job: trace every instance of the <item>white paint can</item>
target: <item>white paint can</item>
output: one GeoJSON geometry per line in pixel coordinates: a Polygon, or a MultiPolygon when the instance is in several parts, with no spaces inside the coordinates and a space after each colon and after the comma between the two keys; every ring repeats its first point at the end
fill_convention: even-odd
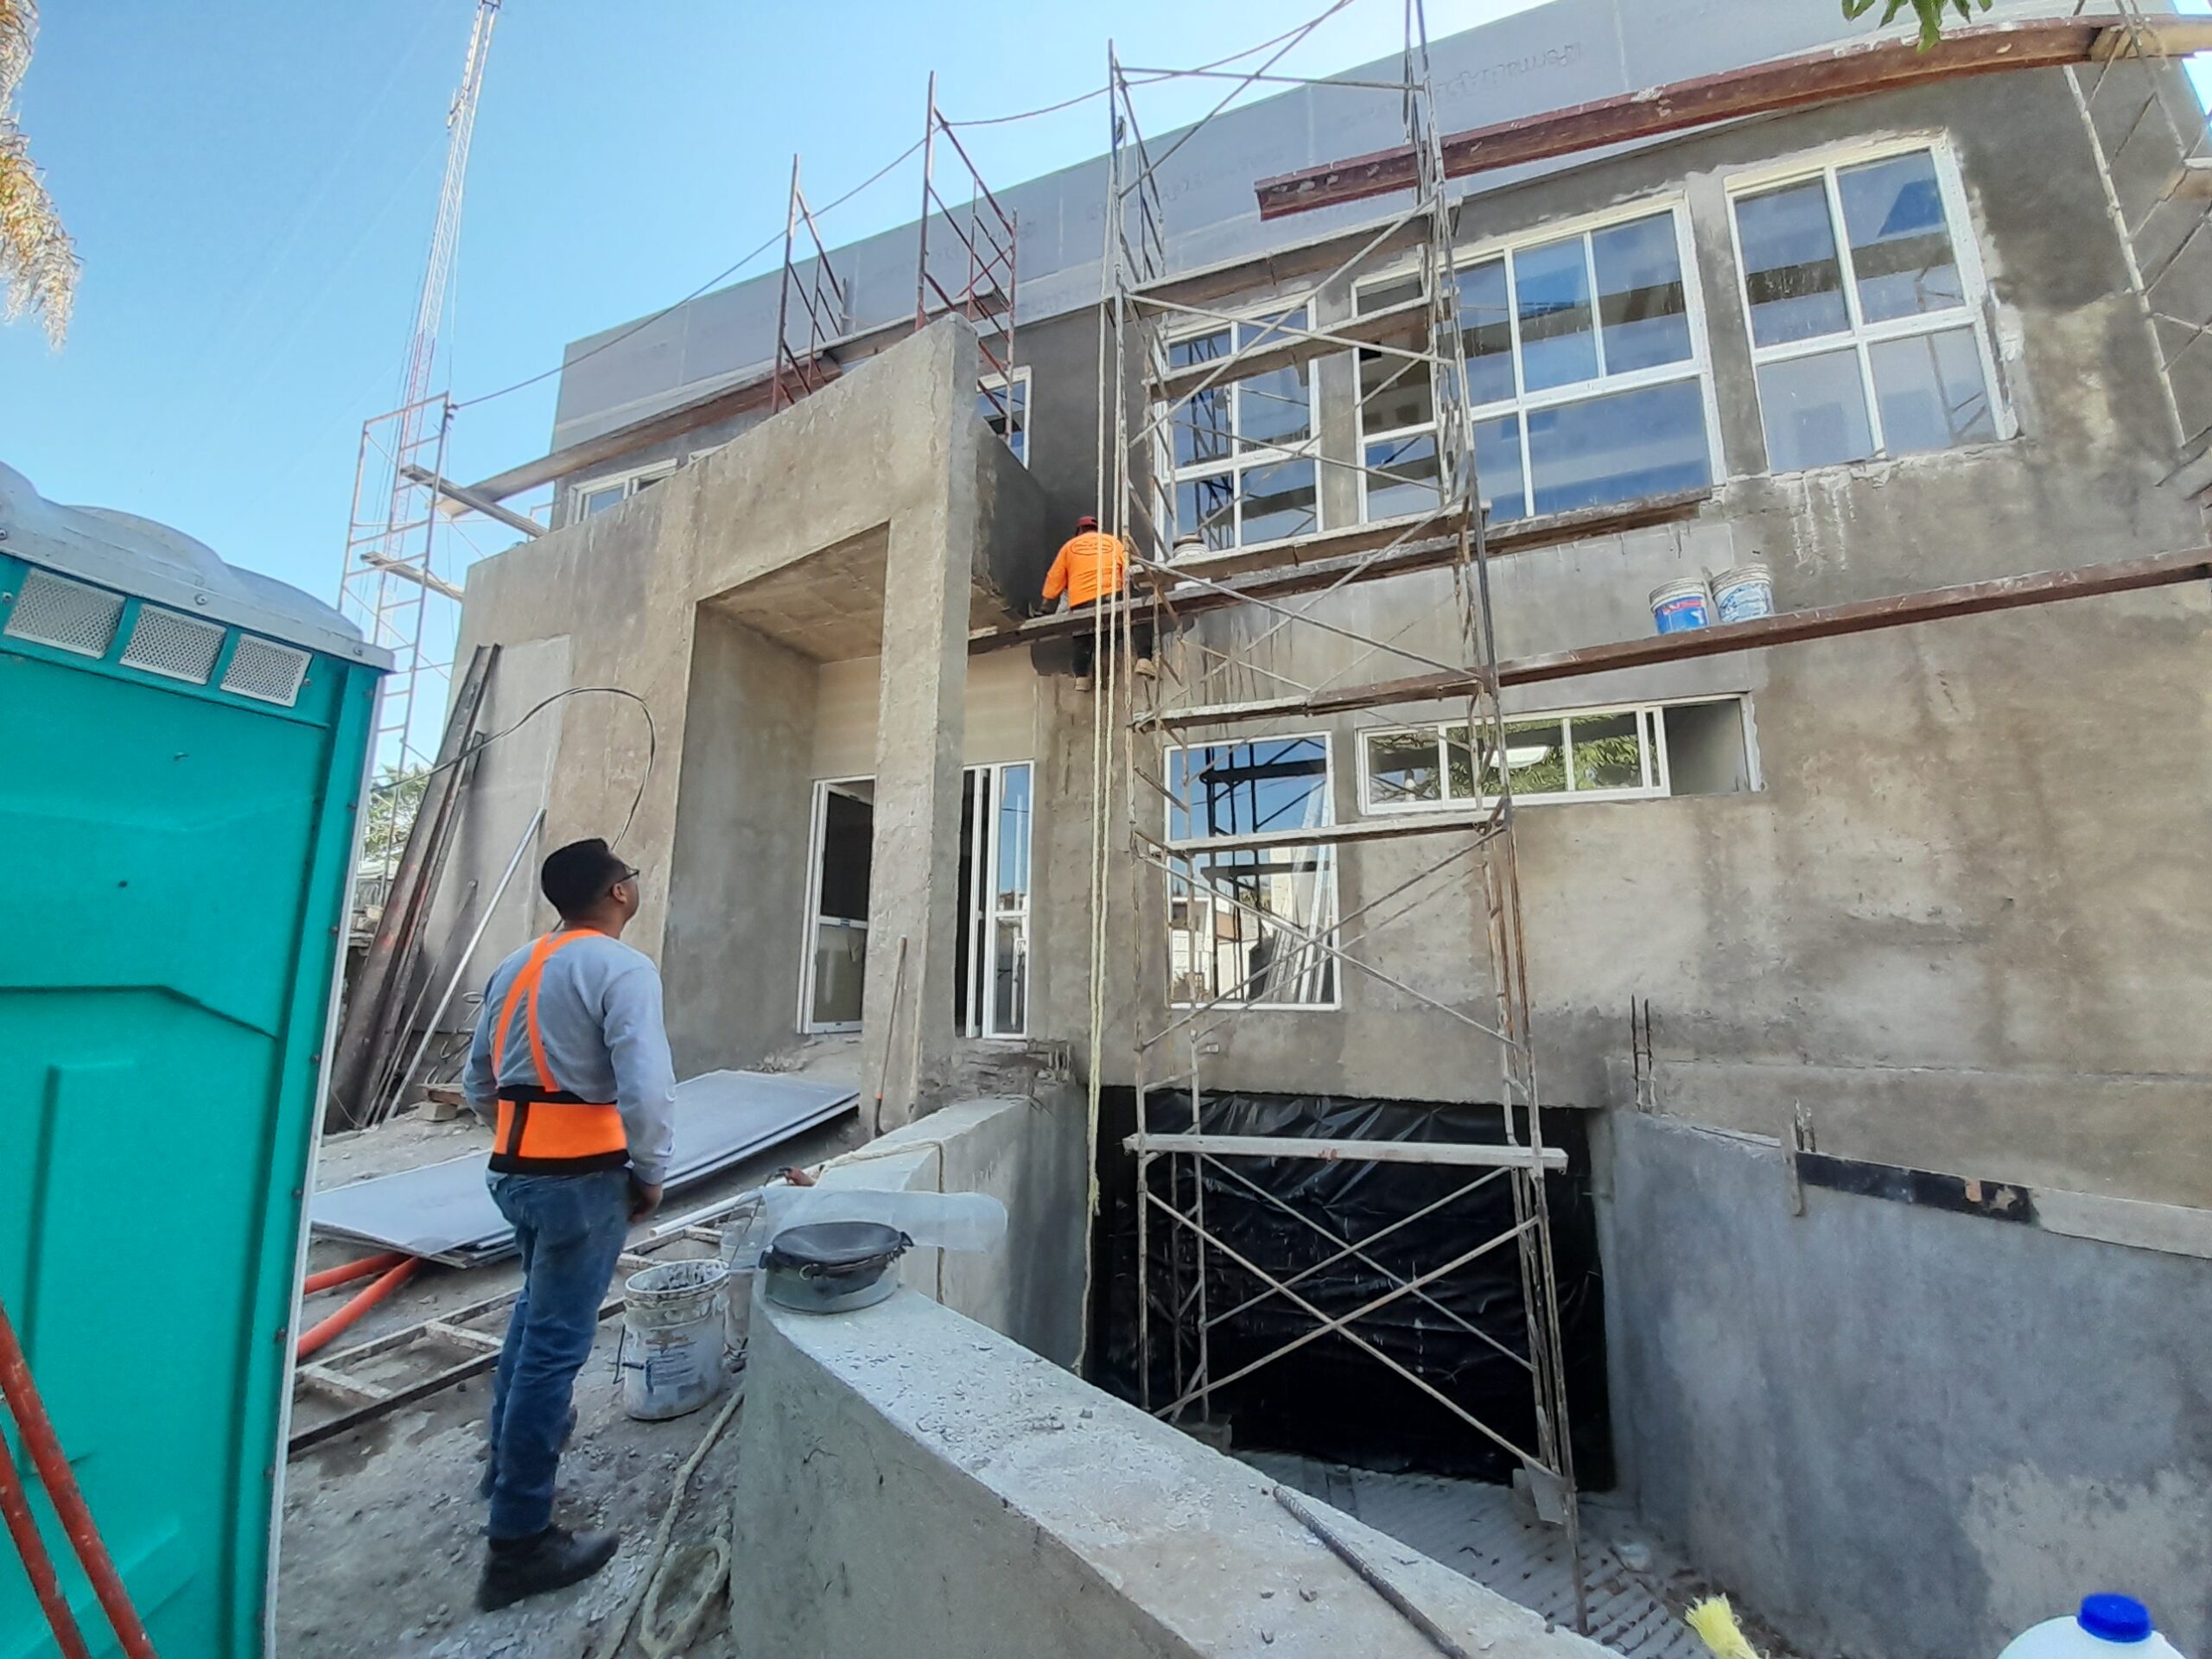
{"type": "Polygon", "coordinates": [[[620,1357],[624,1409],[631,1417],[645,1421],[667,1420],[694,1411],[716,1397],[725,1386],[726,1301],[729,1270],[719,1261],[701,1258],[657,1264],[632,1276],[625,1285],[625,1323],[620,1357]]]}
{"type": "Polygon", "coordinates": [[[1726,624],[1771,616],[1774,613],[1773,595],[1770,569],[1764,562],[1752,561],[1718,574],[1712,582],[1717,621],[1726,624]]]}

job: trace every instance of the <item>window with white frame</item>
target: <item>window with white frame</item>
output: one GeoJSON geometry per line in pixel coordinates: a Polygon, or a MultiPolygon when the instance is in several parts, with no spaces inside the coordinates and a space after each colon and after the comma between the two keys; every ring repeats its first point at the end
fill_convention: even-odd
{"type": "Polygon", "coordinates": [[[1268,841],[1333,823],[1329,744],[1325,736],[1312,735],[1196,747],[1169,753],[1167,834],[1173,842],[1222,841],[1218,851],[1189,847],[1171,857],[1169,876],[1170,999],[1181,1007],[1215,1001],[1279,1008],[1335,1007],[1338,982],[1331,946],[1338,910],[1332,845],[1268,841]]]}
{"type": "Polygon", "coordinates": [[[1732,217],[1770,471],[1780,473],[1988,441],[2001,436],[1988,344],[1978,314],[1983,287],[1952,162],[1942,147],[1920,146],[1857,162],[1825,165],[1783,180],[1741,185],[1732,193],[1732,217]]]}
{"type": "MultiPolygon", "coordinates": [[[[1494,522],[1640,499],[1709,485],[1715,473],[1709,370],[1684,213],[1672,205],[1567,233],[1549,232],[1477,257],[1457,270],[1458,303],[1473,420],[1477,486],[1494,522]]],[[[1426,364],[1383,351],[1362,350],[1359,365],[1363,517],[1377,520],[1433,510],[1439,499],[1435,404],[1426,364]]],[[[1357,290],[1357,308],[1369,314],[1419,296],[1419,276],[1380,279],[1357,290]]]]}
{"type": "Polygon", "coordinates": [[[1481,805],[1497,796],[1502,767],[1518,805],[1565,800],[1624,800],[1689,794],[1738,793],[1758,786],[1743,699],[1728,697],[1588,709],[1512,717],[1504,722],[1502,753],[1493,750],[1478,766],[1476,752],[1490,744],[1471,744],[1465,720],[1365,730],[1359,734],[1363,810],[1373,814],[1481,805]]]}
{"type": "Polygon", "coordinates": [[[593,480],[573,487],[571,521],[607,511],[671,476],[678,468],[678,461],[669,460],[620,474],[593,480]]]}
{"type": "MultiPolygon", "coordinates": [[[[1320,526],[1314,438],[1318,425],[1312,364],[1305,360],[1236,380],[1224,376],[1174,406],[1170,421],[1176,541],[1196,536],[1211,550],[1282,540],[1315,532],[1320,526]]],[[[1308,311],[1301,307],[1277,321],[1263,318],[1174,337],[1166,346],[1170,370],[1185,370],[1228,359],[1236,352],[1281,342],[1283,329],[1308,329],[1308,311]]]]}
{"type": "Polygon", "coordinates": [[[1018,461],[1027,467],[1031,369],[1024,365],[1007,374],[993,373],[982,377],[976,409],[988,427],[1006,442],[1018,461]]]}
{"type": "Polygon", "coordinates": [[[1032,767],[1028,761],[969,766],[963,783],[962,880],[965,901],[956,938],[959,979],[956,990],[956,1011],[962,1031],[971,1038],[1017,1038],[1026,1033],[1030,946],[1030,863],[1032,812],[1032,767]]]}

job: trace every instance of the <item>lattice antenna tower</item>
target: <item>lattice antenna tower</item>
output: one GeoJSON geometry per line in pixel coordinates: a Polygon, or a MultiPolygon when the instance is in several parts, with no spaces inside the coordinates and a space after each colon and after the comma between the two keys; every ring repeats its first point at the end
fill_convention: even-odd
{"type": "Polygon", "coordinates": [[[449,680],[451,634],[460,589],[437,570],[437,483],[442,478],[453,404],[446,393],[431,394],[442,325],[450,293],[467,163],[488,53],[502,0],[478,0],[462,73],[448,110],[447,156],[435,224],[396,408],[364,423],[341,586],[341,606],[376,644],[391,650],[396,659],[380,700],[372,750],[376,767],[412,771],[429,765],[435,732],[416,733],[417,704],[427,705],[433,728],[449,680]]]}

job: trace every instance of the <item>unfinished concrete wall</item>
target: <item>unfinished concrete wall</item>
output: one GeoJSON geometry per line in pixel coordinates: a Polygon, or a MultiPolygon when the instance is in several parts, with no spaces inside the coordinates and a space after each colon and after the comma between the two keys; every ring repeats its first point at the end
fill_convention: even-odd
{"type": "Polygon", "coordinates": [[[1793,1217],[1785,1160],[1774,1147],[1632,1111],[1611,1114],[1599,1162],[1617,1446],[1624,1482],[1648,1518],[1808,1652],[1940,1659],[1997,1652],[2012,1635],[2101,1589],[2139,1595],[2182,1652],[2212,1649],[2212,1275],[2204,1259],[2061,1236],[2037,1228],[1813,1189],[1793,1217]]]}
{"type": "Polygon", "coordinates": [[[1058,1364],[1073,1368],[1080,1354],[1085,1316],[1083,1221],[1087,1198],[1084,1098],[1072,1084],[1046,1082],[1031,1095],[959,1101],[881,1136],[860,1151],[832,1160],[819,1173],[819,1185],[869,1191],[978,1192],[997,1198],[1007,1210],[1007,1232],[1000,1247],[987,1253],[916,1248],[901,1262],[902,1281],[908,1287],[994,1330],[1058,1364]]]}
{"type": "MultiPolygon", "coordinates": [[[[667,967],[670,1018],[699,1064],[730,1063],[712,1051],[716,1031],[750,1048],[771,1005],[795,1021],[796,995],[785,993],[803,886],[753,880],[711,830],[737,802],[741,759],[770,766],[766,745],[783,734],[796,760],[809,749],[801,677],[785,658],[740,650],[745,637],[701,627],[709,611],[803,658],[881,654],[898,719],[878,736],[893,764],[879,766],[877,868],[895,874],[872,883],[874,937],[912,939],[908,1007],[950,975],[965,635],[971,624],[1004,614],[994,573],[1027,558],[1039,507],[1027,474],[999,465],[974,406],[977,353],[973,331],[956,319],[935,326],[627,502],[473,567],[459,649],[568,639],[569,684],[618,687],[645,699],[658,725],[658,747],[649,766],[645,721],[632,702],[586,694],[565,701],[550,787],[546,844],[618,830],[635,801],[635,820],[620,850],[647,872],[644,906],[629,938],[667,967]],[[679,841],[687,854],[720,849],[733,861],[698,865],[680,884],[739,908],[688,918],[674,932],[685,974],[667,956],[679,841]],[[732,750],[721,733],[690,729],[692,717],[766,723],[732,750]],[[734,672],[739,698],[693,702],[693,686],[727,685],[734,672]],[[731,939],[758,942],[750,966],[729,953],[731,939]],[[902,597],[886,624],[886,584],[902,597]],[[689,785],[708,796],[680,810],[689,785]]],[[[891,1083],[893,1116],[944,1071],[950,1022],[923,1024],[921,1047],[902,1052],[891,1083]]],[[[785,860],[791,841],[790,803],[772,801],[749,854],[785,860]]],[[[475,855],[454,861],[461,882],[489,878],[475,855]]],[[[887,1005],[890,988],[870,977],[874,1005],[887,1005]]],[[[785,780],[804,814],[804,778],[785,780]]]]}
{"type": "MultiPolygon", "coordinates": [[[[750,1653],[771,1659],[898,1652],[925,1659],[1116,1659],[1337,1653],[1383,1659],[1430,1659],[1432,1643],[1273,1500],[1271,1482],[954,1313],[906,1292],[855,1314],[811,1317],[756,1305],[739,1449],[732,1588],[750,1653]]],[[[1595,1659],[1603,1650],[1352,1521],[1326,1510],[1326,1520],[1440,1624],[1492,1659],[1595,1659]]]]}
{"type": "MultiPolygon", "coordinates": [[[[2212,607],[2196,589],[2171,590],[1527,689],[1507,700],[1522,711],[1722,693],[1747,695],[1764,786],[1756,794],[1529,807],[1518,833],[1541,1077],[1548,1100],[1588,1106],[1608,1099],[1607,1061],[1625,1058],[1630,999],[1652,1000],[1670,1110],[1774,1133],[1802,1100],[1828,1151],[2187,1205],[2212,1203],[2212,1043],[2196,1014],[2212,988],[2212,868],[2196,853],[2200,804],[2212,790],[2212,724],[2199,680],[2212,607]]],[[[1953,84],[1734,128],[1491,195],[1465,226],[1470,242],[1670,197],[1688,201],[1726,478],[1692,524],[1510,556],[1494,569],[1500,654],[1510,657],[1649,633],[1648,591],[1662,580],[1759,555],[1774,566],[1778,605],[1792,608],[2191,546],[2204,537],[2195,506],[2164,480],[2173,461],[2164,394],[2064,79],[2038,73],[1953,84]],[[1992,298],[1987,315],[2018,436],[1968,448],[1770,477],[1725,194],[1731,178],[1878,140],[1923,136],[1954,145],[1992,298]]],[[[1202,1064],[1219,1086],[1452,1099],[1491,1098],[1496,1073],[1481,1046],[1399,990],[1351,972],[1341,1011],[1244,1013],[1210,1036],[1202,1064]]],[[[1450,1001],[1487,995],[1480,913],[1464,880],[1358,944],[1382,970],[1450,1001]]],[[[1459,654],[1448,579],[1381,582],[1335,597],[1317,615],[1446,661],[1459,654]]],[[[1088,847],[1090,708],[1058,687],[1040,836],[1078,859],[1088,847]]],[[[1415,672],[1420,665],[1295,627],[1277,635],[1258,665],[1309,685],[1415,672]]],[[[1079,881],[1039,936],[1051,959],[1049,1029],[1080,1038],[1087,954],[1079,881]]],[[[1356,816],[1358,732],[1451,713],[1435,705],[1236,730],[1328,734],[1338,817],[1356,816]]],[[[1452,846],[1433,836],[1340,858],[1339,911],[1356,912],[1452,846]]],[[[1325,362],[1321,447],[1350,459],[1350,427],[1331,415],[1325,362]]],[[[1199,626],[1214,645],[1277,620],[1219,616],[1199,626]]],[[[1279,696],[1282,683],[1255,671],[1220,696],[1279,696]]],[[[1114,1001],[1126,997],[1127,945],[1116,944],[1114,1001]]],[[[1128,1080],[1125,1044],[1103,1056],[1109,1078],[1128,1080]]]]}
{"type": "Polygon", "coordinates": [[[813,724],[817,666],[811,660],[707,607],[696,619],[678,803],[665,880],[669,898],[659,963],[668,983],[705,990],[720,986],[738,995],[671,996],[668,1032],[679,1076],[724,1066],[750,1066],[789,1044],[806,943],[799,912],[807,875],[810,795],[804,762],[813,724]]]}

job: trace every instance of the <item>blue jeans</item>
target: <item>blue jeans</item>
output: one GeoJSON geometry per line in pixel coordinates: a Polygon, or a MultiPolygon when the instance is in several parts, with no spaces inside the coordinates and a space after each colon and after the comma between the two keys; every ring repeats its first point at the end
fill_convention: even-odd
{"type": "Polygon", "coordinates": [[[575,1378],[594,1344],[599,1313],[626,1239],[630,1198],[628,1171],[620,1169],[569,1175],[498,1173],[490,1178],[491,1196],[516,1231],[524,1271],[524,1290],[514,1306],[496,1371],[490,1424],[491,1500],[488,1534],[494,1541],[533,1537],[550,1526],[556,1473],[575,1378]]]}

